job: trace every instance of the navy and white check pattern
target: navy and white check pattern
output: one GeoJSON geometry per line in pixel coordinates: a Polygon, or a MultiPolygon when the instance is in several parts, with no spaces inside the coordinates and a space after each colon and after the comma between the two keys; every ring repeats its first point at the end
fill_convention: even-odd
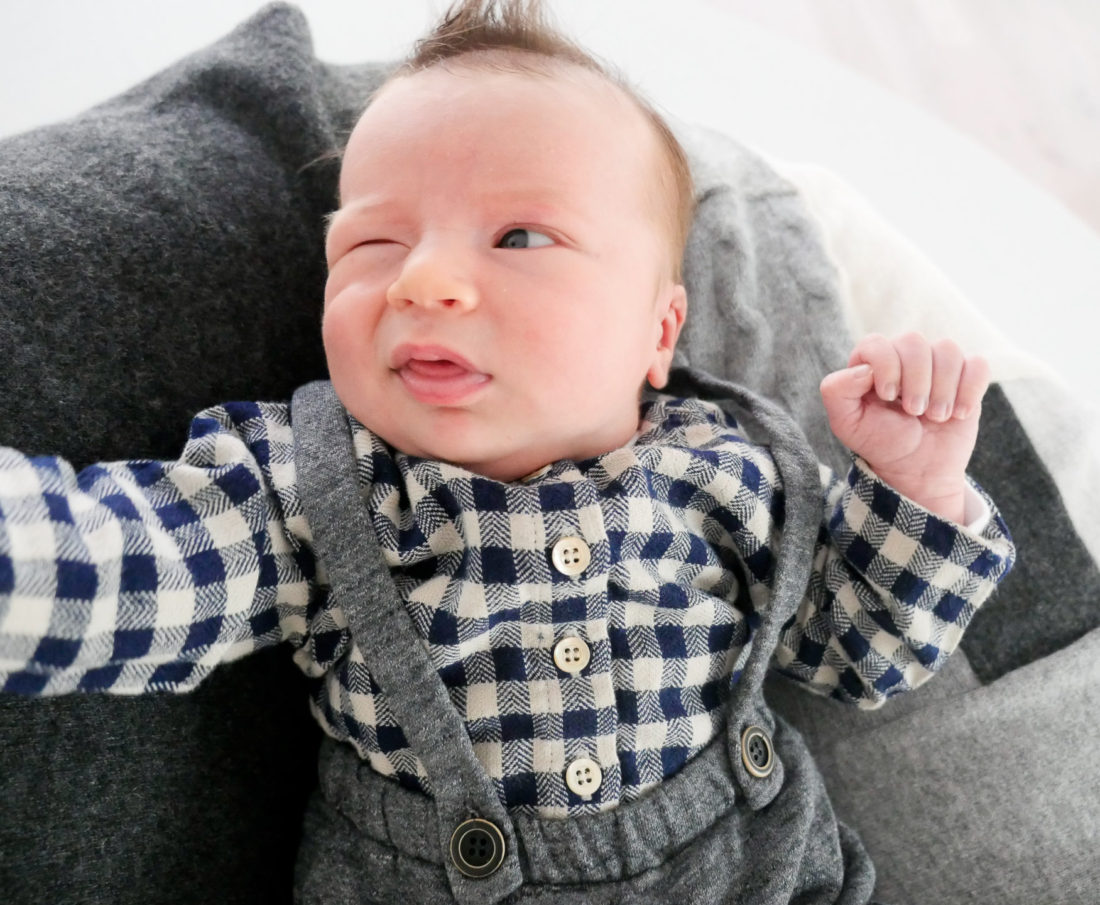
{"type": "MultiPolygon", "coordinates": [[[[721,707],[767,614],[782,492],[768,451],[747,442],[727,414],[704,402],[661,397],[644,405],[640,434],[632,445],[583,462],[560,462],[526,482],[502,484],[449,465],[397,454],[351,419],[361,482],[382,549],[401,595],[503,801],[512,810],[551,817],[596,812],[636,798],[699,752],[720,728],[721,707]],[[567,788],[563,771],[578,756],[595,759],[604,773],[600,789],[586,802],[567,788]],[[548,551],[563,536],[583,537],[593,557],[581,575],[556,571],[548,551]],[[556,641],[579,636],[590,646],[591,662],[576,675],[560,671],[552,659],[556,641]]],[[[430,793],[430,785],[349,634],[340,603],[314,559],[296,485],[288,406],[234,403],[198,415],[178,463],[128,462],[74,471],[59,460],[0,453],[0,688],[35,695],[87,689],[126,693],[193,688],[216,664],[286,639],[313,685],[313,711],[328,734],[351,743],[375,770],[430,793]]],[[[869,707],[928,678],[957,644],[969,618],[1010,566],[1015,551],[996,511],[980,534],[943,521],[893,492],[857,462],[845,482],[823,471],[824,517],[807,599],[782,630],[776,667],[819,691],[869,707]]]]}

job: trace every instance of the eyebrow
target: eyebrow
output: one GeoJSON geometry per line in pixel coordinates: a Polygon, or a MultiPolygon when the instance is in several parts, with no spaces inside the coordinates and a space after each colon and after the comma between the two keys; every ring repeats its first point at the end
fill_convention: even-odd
{"type": "Polygon", "coordinates": [[[349,205],[342,205],[324,216],[326,241],[335,220],[342,216],[354,218],[362,216],[371,211],[386,208],[392,202],[382,201],[359,200],[349,205]]]}

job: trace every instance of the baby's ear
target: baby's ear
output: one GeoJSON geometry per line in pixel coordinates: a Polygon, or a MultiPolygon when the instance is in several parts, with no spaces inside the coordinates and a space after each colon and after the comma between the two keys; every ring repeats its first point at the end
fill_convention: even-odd
{"type": "Polygon", "coordinates": [[[661,318],[655,323],[656,344],[654,356],[647,374],[647,378],[651,386],[659,390],[667,384],[675,348],[686,316],[687,297],[685,288],[681,285],[677,284],[670,287],[658,310],[661,318]]]}

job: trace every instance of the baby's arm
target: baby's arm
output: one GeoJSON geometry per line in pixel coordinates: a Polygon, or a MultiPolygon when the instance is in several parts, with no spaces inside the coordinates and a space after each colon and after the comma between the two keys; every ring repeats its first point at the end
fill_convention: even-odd
{"type": "Polygon", "coordinates": [[[955,343],[946,340],[931,343],[920,334],[912,333],[890,340],[876,333],[861,340],[850,356],[848,368],[830,374],[822,381],[821,392],[832,431],[845,446],[865,460],[875,474],[902,494],[947,519],[961,524],[964,520],[965,472],[977,438],[981,401],[989,382],[989,367],[981,356],[966,357],[955,343]]]}
{"type": "Polygon", "coordinates": [[[310,592],[311,560],[290,531],[277,475],[293,468],[286,406],[238,405],[209,410],[194,420],[181,459],[170,463],[143,461],[91,466],[78,474],[62,459],[29,457],[0,448],[0,691],[47,694],[78,690],[106,690],[121,693],[192,689],[217,663],[241,656],[257,647],[282,641],[291,625],[301,625],[310,592]]]}
{"type": "Polygon", "coordinates": [[[812,690],[864,707],[877,707],[894,695],[916,688],[939,670],[957,647],[970,620],[1014,563],[1015,549],[995,505],[976,485],[968,484],[968,491],[979,498],[988,514],[979,528],[966,527],[941,517],[899,494],[857,459],[845,479],[820,466],[825,490],[823,521],[815,550],[810,579],[803,602],[781,628],[774,661],[782,673],[807,684],[812,690]]]}
{"type": "Polygon", "coordinates": [[[845,481],[822,469],[826,508],[807,597],[782,630],[775,660],[782,671],[816,690],[864,706],[877,706],[894,694],[916,687],[938,670],[958,644],[969,621],[1013,563],[1016,550],[993,503],[964,473],[976,439],[981,399],[988,384],[988,366],[980,357],[966,358],[952,342],[929,344],[922,336],[911,334],[891,341],[877,335],[866,338],[852,352],[848,368],[830,375],[822,382],[822,394],[834,432],[858,457],[845,481]],[[964,524],[971,511],[984,514],[973,526],[964,524]]]}

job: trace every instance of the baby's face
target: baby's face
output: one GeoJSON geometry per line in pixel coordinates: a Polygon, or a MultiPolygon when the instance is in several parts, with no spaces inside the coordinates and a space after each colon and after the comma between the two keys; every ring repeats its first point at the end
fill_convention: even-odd
{"type": "Polygon", "coordinates": [[[333,218],[326,245],[329,266],[323,334],[331,379],[342,402],[360,422],[405,453],[448,461],[501,481],[515,480],[556,459],[591,457],[625,444],[638,427],[638,390],[645,379],[663,386],[684,314],[684,291],[670,278],[668,226],[660,222],[656,191],[657,141],[650,127],[625,96],[592,74],[571,68],[556,77],[437,67],[391,82],[368,108],[349,139],[340,177],[340,209],[333,218]]]}

